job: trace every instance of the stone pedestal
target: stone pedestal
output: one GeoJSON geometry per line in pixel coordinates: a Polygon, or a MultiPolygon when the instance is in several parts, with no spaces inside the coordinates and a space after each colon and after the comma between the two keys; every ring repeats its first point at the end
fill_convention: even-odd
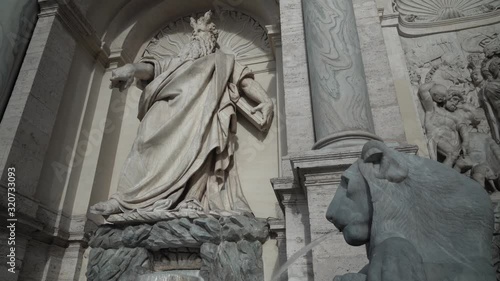
{"type": "MultiPolygon", "coordinates": [[[[366,251],[364,247],[355,248],[346,243],[342,234],[325,217],[326,211],[340,183],[342,173],[359,158],[361,152],[360,148],[354,147],[330,151],[326,150],[312,151],[298,155],[292,155],[288,157],[294,173],[294,178],[273,179],[273,186],[285,213],[286,250],[288,259],[307,245],[327,235],[326,239],[302,257],[288,268],[288,279],[297,278],[297,280],[332,280],[334,276],[359,271],[367,264],[366,251]]],[[[417,146],[402,146],[395,149],[409,153],[416,154],[417,146]]]]}
{"type": "Polygon", "coordinates": [[[208,216],[196,219],[180,218],[148,224],[122,225],[103,225],[94,232],[89,244],[92,248],[87,269],[87,277],[89,281],[97,280],[192,280],[190,279],[167,279],[168,275],[184,275],[176,271],[183,270],[197,270],[204,281],[235,280],[263,280],[262,244],[267,240],[269,229],[268,223],[251,217],[237,216],[222,217],[218,218],[208,216]],[[155,276],[151,275],[156,272],[155,276]]]}
{"type": "Polygon", "coordinates": [[[141,281],[197,281],[202,280],[201,278],[194,276],[190,276],[178,274],[171,274],[158,273],[154,274],[146,274],[141,276],[138,280],[141,281]]]}

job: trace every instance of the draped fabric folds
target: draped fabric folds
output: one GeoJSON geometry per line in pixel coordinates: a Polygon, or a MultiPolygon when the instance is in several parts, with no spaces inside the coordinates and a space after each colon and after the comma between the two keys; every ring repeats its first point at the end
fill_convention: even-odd
{"type": "Polygon", "coordinates": [[[172,210],[187,197],[197,197],[206,210],[235,210],[251,212],[242,192],[233,156],[235,147],[236,117],[234,102],[239,98],[238,84],[243,78],[253,77],[250,71],[236,62],[234,57],[219,51],[195,60],[181,61],[177,58],[158,60],[151,58],[144,58],[142,62],[154,64],[155,78],[151,81],[145,81],[146,86],[140,99],[138,117],[141,121],[136,140],[122,170],[117,193],[111,197],[118,201],[123,211],[135,209],[149,211],[161,209],[172,210]]]}

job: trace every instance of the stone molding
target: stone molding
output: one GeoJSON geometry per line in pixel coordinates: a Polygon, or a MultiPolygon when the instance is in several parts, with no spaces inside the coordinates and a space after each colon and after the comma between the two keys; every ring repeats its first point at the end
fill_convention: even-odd
{"type": "Polygon", "coordinates": [[[271,182],[279,203],[282,210],[293,205],[304,204],[308,204],[306,199],[305,194],[296,180],[292,177],[284,177],[282,178],[277,178],[271,179],[271,182]]]}
{"type": "Polygon", "coordinates": [[[362,144],[368,141],[372,140],[376,140],[383,141],[380,137],[372,133],[364,131],[344,131],[332,134],[325,137],[321,139],[316,142],[312,149],[315,150],[320,149],[324,147],[336,148],[344,146],[350,146],[354,143],[358,142],[362,144]]]}
{"type": "Polygon", "coordinates": [[[65,214],[61,211],[57,212],[50,210],[42,205],[38,209],[36,220],[44,225],[43,231],[45,236],[56,241],[59,246],[64,246],[71,241],[83,241],[86,232],[87,224],[87,215],[77,215],[73,216],[65,214]]]}
{"type": "Polygon", "coordinates": [[[276,239],[278,240],[282,239],[286,239],[285,226],[285,221],[282,219],[278,219],[274,220],[268,220],[269,228],[270,232],[276,234],[276,239]]]}
{"type": "Polygon", "coordinates": [[[88,20],[72,0],[39,0],[40,9],[39,18],[56,16],[64,25],[75,40],[84,46],[91,55],[99,61],[102,65],[106,67],[109,61],[109,58],[111,53],[109,48],[105,42],[102,42],[88,20]]]}
{"type": "MultiPolygon", "coordinates": [[[[343,151],[326,150],[310,151],[305,153],[290,155],[283,158],[284,161],[288,160],[291,164],[294,177],[289,177],[275,178],[271,180],[272,185],[281,207],[283,209],[288,206],[300,204],[307,204],[307,186],[314,186],[334,185],[340,183],[342,173],[361,156],[361,147],[353,147],[347,148],[343,151]]],[[[405,144],[406,145],[391,145],[398,151],[410,154],[416,155],[418,151],[418,146],[405,144]]]]}
{"type": "Polygon", "coordinates": [[[333,172],[325,172],[321,173],[309,174],[304,175],[304,185],[308,187],[311,186],[320,186],[334,184],[339,184],[341,180],[342,171],[340,171],[344,169],[340,169],[333,172]]]}
{"type": "MultiPolygon", "coordinates": [[[[322,150],[310,151],[305,153],[289,155],[283,158],[284,161],[290,161],[293,173],[293,177],[284,177],[271,179],[271,182],[281,208],[283,211],[287,207],[291,207],[302,204],[307,204],[307,192],[306,188],[309,186],[321,186],[340,183],[341,174],[361,156],[361,147],[353,147],[344,149],[346,151],[322,150]]],[[[396,150],[407,153],[417,155],[418,147],[414,145],[402,145],[394,147],[396,150]]]]}
{"type": "Polygon", "coordinates": [[[265,27],[267,31],[268,36],[271,43],[273,54],[276,58],[276,48],[281,48],[282,46],[281,33],[281,28],[279,24],[275,24],[271,25],[266,25],[265,27]]]}
{"type": "Polygon", "coordinates": [[[398,11],[396,1],[393,1],[393,10],[389,11],[385,10],[382,13],[381,19],[383,27],[390,27],[394,26],[398,27],[399,35],[406,37],[414,37],[433,34],[455,31],[493,24],[500,22],[500,10],[494,10],[487,12],[462,16],[445,20],[429,21],[418,21],[412,22],[405,19],[408,15],[398,11]]]}
{"type": "Polygon", "coordinates": [[[438,21],[455,18],[464,17],[490,12],[496,9],[495,4],[496,0],[467,0],[469,1],[456,0],[395,0],[393,8],[395,11],[399,12],[406,21],[424,21],[428,22],[433,21],[438,21]]]}
{"type": "MultiPolygon", "coordinates": [[[[338,160],[342,160],[346,164],[352,164],[355,160],[359,158],[361,154],[361,149],[358,150],[354,149],[349,149],[344,151],[335,151],[331,150],[319,151],[320,152],[313,151],[302,154],[292,155],[285,157],[285,159],[289,159],[294,169],[304,169],[311,168],[320,167],[320,165],[329,164],[332,166],[338,164],[338,160]]],[[[398,151],[407,153],[416,154],[418,147],[414,145],[410,145],[406,144],[406,145],[397,146],[394,148],[398,151]]]]}
{"type": "MultiPolygon", "coordinates": [[[[50,242],[62,247],[66,246],[73,241],[84,241],[87,228],[92,227],[85,215],[70,216],[65,214],[61,211],[57,212],[50,210],[36,201],[23,195],[18,193],[16,196],[18,205],[24,207],[18,211],[18,222],[19,224],[18,233],[25,235],[41,242],[50,242]],[[27,208],[30,212],[28,213],[22,212],[27,208]]],[[[2,218],[7,212],[2,210],[6,207],[1,205],[0,209],[2,218]]],[[[4,190],[2,186],[0,190],[4,190]]]]}
{"type": "Polygon", "coordinates": [[[487,25],[494,24],[500,22],[500,9],[492,12],[466,17],[463,17],[446,20],[435,22],[405,22],[400,15],[398,21],[398,27],[400,35],[407,37],[411,37],[418,36],[455,31],[477,27],[487,25]]]}

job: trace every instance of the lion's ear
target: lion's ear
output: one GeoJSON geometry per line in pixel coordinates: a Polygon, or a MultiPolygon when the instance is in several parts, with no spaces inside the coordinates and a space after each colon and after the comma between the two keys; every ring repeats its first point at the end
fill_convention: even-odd
{"type": "Polygon", "coordinates": [[[398,152],[392,150],[385,145],[381,142],[377,141],[371,141],[366,143],[362,150],[361,159],[366,163],[374,163],[373,167],[376,177],[380,179],[384,179],[390,182],[398,183],[403,181],[408,175],[408,167],[404,162],[405,158],[399,157],[398,152]]]}
{"type": "Polygon", "coordinates": [[[196,21],[192,16],[190,19],[190,24],[192,28],[195,28],[196,26],[196,21]]]}

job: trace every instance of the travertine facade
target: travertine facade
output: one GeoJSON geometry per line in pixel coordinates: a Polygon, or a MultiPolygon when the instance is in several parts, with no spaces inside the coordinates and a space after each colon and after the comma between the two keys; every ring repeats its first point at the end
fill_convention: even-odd
{"type": "MultiPolygon", "coordinates": [[[[376,138],[398,150],[443,162],[477,181],[488,190],[495,204],[499,199],[500,149],[500,81],[500,2],[495,0],[460,1],[425,0],[234,0],[194,1],[128,0],[38,0],[38,18],[18,71],[14,59],[3,55],[0,60],[9,59],[1,71],[1,90],[12,88],[0,101],[7,101],[0,125],[0,198],[9,198],[9,168],[15,167],[16,207],[15,273],[6,273],[9,265],[2,262],[0,269],[7,280],[85,280],[90,252],[88,237],[105,220],[88,212],[90,206],[107,199],[116,192],[122,167],[133,144],[140,122],[136,118],[142,89],[134,86],[122,93],[109,87],[112,71],[125,64],[139,61],[142,57],[174,55],[188,42],[190,33],[189,18],[212,10],[219,33],[220,50],[233,53],[242,65],[249,67],[275,105],[275,117],[267,133],[260,132],[251,121],[238,117],[235,157],[243,192],[254,215],[260,219],[267,219],[271,234],[262,246],[264,280],[270,280],[283,264],[309,243],[328,235],[327,239],[291,264],[279,280],[331,280],[333,276],[357,271],[367,262],[365,248],[350,248],[335,228],[325,220],[325,212],[340,182],[340,175],[360,156],[362,144],[376,138]],[[18,79],[11,83],[5,78],[11,69],[18,79]]],[[[32,7],[9,6],[7,1],[0,4],[1,13],[35,15],[32,7]]],[[[1,229],[0,249],[6,247],[11,233],[1,229]]],[[[12,32],[16,33],[16,26],[29,30],[28,17],[19,24],[11,22],[12,32]]],[[[2,199],[0,211],[5,222],[8,211],[8,200],[2,199]]]]}

